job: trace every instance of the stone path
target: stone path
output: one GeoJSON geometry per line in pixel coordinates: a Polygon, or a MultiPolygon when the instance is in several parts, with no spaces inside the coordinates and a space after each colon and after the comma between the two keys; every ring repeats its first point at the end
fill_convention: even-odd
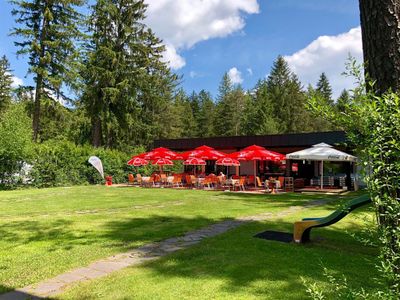
{"type": "Polygon", "coordinates": [[[306,208],[323,204],[327,202],[326,200],[316,200],[304,206],[291,206],[284,210],[275,214],[271,213],[264,213],[251,216],[241,217],[233,220],[229,220],[214,224],[201,229],[190,232],[181,237],[170,238],[157,243],[147,244],[143,246],[125,253],[118,254],[95,262],[85,267],[79,268],[59,275],[53,278],[0,295],[0,300],[12,300],[41,299],[62,293],[67,287],[80,282],[102,277],[126,267],[138,265],[149,260],[153,260],[179,250],[187,248],[198,243],[204,239],[224,233],[241,225],[253,221],[260,221],[279,217],[283,217],[306,208]]]}

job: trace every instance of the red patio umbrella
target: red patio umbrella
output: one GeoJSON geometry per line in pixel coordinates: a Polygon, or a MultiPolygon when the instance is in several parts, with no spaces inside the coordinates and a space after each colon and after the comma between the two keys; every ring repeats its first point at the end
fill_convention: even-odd
{"type": "Polygon", "coordinates": [[[143,165],[147,165],[149,162],[146,160],[142,158],[138,157],[134,157],[127,162],[128,165],[132,165],[136,167],[143,166],[143,165]]]}
{"type": "Polygon", "coordinates": [[[160,168],[160,173],[164,172],[163,171],[163,166],[169,166],[173,165],[173,163],[170,159],[164,158],[160,158],[156,160],[154,160],[152,164],[154,165],[158,165],[160,168]]]}
{"type": "Polygon", "coordinates": [[[206,161],[202,159],[194,157],[190,157],[182,163],[185,165],[206,165],[206,161]]]}
{"type": "Polygon", "coordinates": [[[285,155],[281,154],[280,153],[268,150],[265,148],[257,145],[254,145],[247,147],[238,152],[235,152],[229,155],[229,157],[239,160],[250,161],[254,161],[254,181],[256,187],[256,160],[260,160],[281,161],[286,159],[285,155]]]}
{"type": "Polygon", "coordinates": [[[140,154],[141,155],[134,156],[137,157],[142,158],[148,160],[169,159],[170,160],[180,160],[184,158],[179,154],[167,148],[161,147],[153,149],[149,152],[140,154]]]}
{"type": "Polygon", "coordinates": [[[228,157],[223,157],[225,158],[218,159],[216,162],[217,166],[218,165],[226,166],[227,168],[227,177],[228,175],[228,167],[231,166],[240,166],[240,162],[238,160],[228,157]]]}
{"type": "Polygon", "coordinates": [[[193,150],[182,153],[181,156],[185,159],[189,159],[187,158],[192,157],[199,158],[205,160],[217,160],[226,156],[226,154],[222,152],[218,151],[211,147],[203,145],[203,146],[198,147],[193,150]]]}
{"type": "Polygon", "coordinates": [[[152,164],[154,165],[165,166],[163,165],[169,166],[173,165],[173,162],[170,160],[166,158],[159,158],[161,159],[154,160],[152,164]]]}
{"type": "Polygon", "coordinates": [[[253,160],[266,160],[279,161],[284,160],[286,159],[285,155],[272,151],[260,146],[254,145],[253,145],[240,150],[242,151],[235,152],[230,154],[229,157],[234,158],[238,160],[246,160],[244,161],[253,160]]]}
{"type": "MultiPolygon", "coordinates": [[[[202,159],[194,157],[190,157],[184,161],[183,164],[186,165],[196,165],[194,166],[202,165],[206,165],[206,161],[202,159]]],[[[194,173],[196,176],[196,169],[194,169],[194,173]]]]}
{"type": "Polygon", "coordinates": [[[218,159],[216,162],[217,165],[230,166],[240,166],[240,162],[237,160],[229,157],[225,157],[225,158],[218,159]]]}

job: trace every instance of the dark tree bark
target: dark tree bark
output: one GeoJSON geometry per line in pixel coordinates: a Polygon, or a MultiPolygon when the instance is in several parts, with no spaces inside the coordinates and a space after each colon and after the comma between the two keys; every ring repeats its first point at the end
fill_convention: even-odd
{"type": "Polygon", "coordinates": [[[102,124],[101,119],[97,116],[93,118],[92,125],[92,145],[95,147],[99,147],[101,146],[102,136],[102,124]]]}
{"type": "MultiPolygon", "coordinates": [[[[40,128],[40,118],[41,102],[43,82],[43,75],[38,72],[36,80],[36,86],[33,115],[32,121],[33,133],[33,141],[37,142],[40,128]]],[[[44,41],[46,38],[47,28],[48,22],[47,17],[43,17],[40,39],[40,46],[39,65],[39,69],[42,70],[44,69],[44,64],[43,62],[45,54],[45,48],[44,41]]]]}
{"type": "Polygon", "coordinates": [[[42,84],[43,80],[41,75],[38,75],[36,81],[36,85],[35,96],[33,112],[32,122],[33,134],[33,141],[37,142],[40,126],[40,118],[41,102],[42,88],[42,84]]]}
{"type": "Polygon", "coordinates": [[[398,91],[400,87],[400,0],[359,0],[363,44],[364,60],[366,63],[365,71],[373,81],[376,81],[375,89],[380,94],[385,92],[390,88],[394,91],[398,91]]]}

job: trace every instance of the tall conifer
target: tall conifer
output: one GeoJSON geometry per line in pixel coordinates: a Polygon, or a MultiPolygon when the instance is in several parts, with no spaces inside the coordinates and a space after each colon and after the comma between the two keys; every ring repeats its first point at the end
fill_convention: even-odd
{"type": "Polygon", "coordinates": [[[163,113],[168,110],[171,102],[175,78],[165,63],[161,62],[162,54],[165,48],[151,30],[144,25],[146,5],[143,0],[123,0],[119,1],[105,0],[100,0],[93,6],[90,21],[90,42],[87,47],[86,67],[83,73],[85,85],[82,102],[91,121],[92,129],[92,144],[97,147],[103,145],[110,147],[118,147],[119,143],[147,144],[160,137],[168,137],[168,132],[164,131],[169,120],[163,117],[163,113]]]}
{"type": "Polygon", "coordinates": [[[29,56],[29,68],[28,72],[32,74],[35,84],[35,91],[33,115],[33,139],[36,141],[38,139],[40,127],[40,120],[41,102],[45,97],[49,98],[58,97],[68,98],[63,92],[63,84],[73,86],[77,76],[76,69],[76,62],[78,55],[75,42],[77,38],[81,36],[79,28],[81,16],[76,9],[83,4],[84,0],[12,0],[11,2],[14,6],[12,13],[15,17],[16,23],[21,26],[14,28],[12,34],[17,36],[22,39],[14,43],[19,49],[16,54],[29,56]]]}
{"type": "Polygon", "coordinates": [[[0,58],[0,113],[5,110],[6,107],[11,103],[12,81],[12,77],[10,67],[8,60],[5,55],[4,56],[0,58]]]}
{"type": "Polygon", "coordinates": [[[332,89],[329,81],[325,73],[323,72],[320,76],[316,86],[316,91],[321,95],[321,99],[324,99],[326,102],[328,104],[332,106],[333,106],[334,102],[332,98],[332,89]]]}

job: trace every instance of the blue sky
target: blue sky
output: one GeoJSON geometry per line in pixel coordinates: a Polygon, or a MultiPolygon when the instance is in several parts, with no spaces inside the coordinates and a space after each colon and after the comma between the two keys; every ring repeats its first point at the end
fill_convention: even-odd
{"type": "MultiPolygon", "coordinates": [[[[170,63],[175,72],[183,76],[182,87],[189,92],[204,89],[209,91],[215,96],[223,73],[228,72],[234,82],[239,83],[246,89],[253,87],[258,79],[263,78],[267,75],[273,62],[278,55],[284,55],[292,68],[299,76],[304,85],[315,82],[322,71],[326,72],[332,84],[336,97],[341,89],[351,87],[352,80],[341,76],[346,58],[350,53],[358,59],[362,60],[361,37],[359,26],[358,0],[200,0],[145,0],[149,5],[147,22],[169,47],[165,57],[170,63]]],[[[16,58],[16,49],[13,44],[14,37],[7,36],[14,25],[10,4],[6,0],[1,0],[0,35],[0,55],[5,54],[9,59],[15,76],[26,84],[31,83],[31,78],[25,78],[27,70],[26,58],[16,58]]]]}

